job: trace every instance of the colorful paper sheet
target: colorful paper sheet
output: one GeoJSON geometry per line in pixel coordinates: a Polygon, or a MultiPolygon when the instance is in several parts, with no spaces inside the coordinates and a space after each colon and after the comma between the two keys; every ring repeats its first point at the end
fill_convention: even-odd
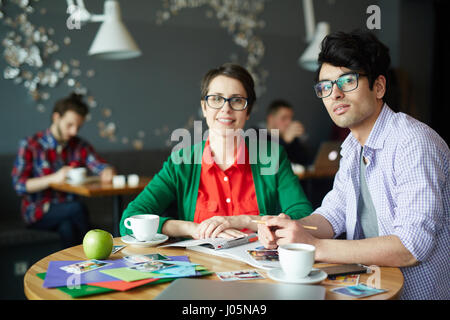
{"type": "Polygon", "coordinates": [[[63,287],[67,287],[71,284],[84,284],[96,282],[113,281],[118,280],[98,271],[104,270],[110,268],[114,268],[123,267],[127,266],[126,262],[121,259],[117,260],[101,260],[112,264],[102,268],[81,274],[76,274],[68,273],[60,268],[64,266],[70,265],[82,261],[50,261],[49,264],[43,286],[47,288],[63,287]]]}
{"type": "Polygon", "coordinates": [[[107,282],[93,283],[89,285],[91,285],[112,289],[120,291],[125,291],[142,286],[151,285],[155,285],[160,283],[169,282],[175,280],[172,278],[173,279],[167,278],[169,279],[146,279],[138,281],[130,282],[123,281],[119,280],[111,282],[107,282]]]}
{"type": "Polygon", "coordinates": [[[146,284],[157,281],[159,279],[143,279],[145,280],[141,280],[132,282],[121,281],[121,280],[105,282],[91,283],[88,284],[91,286],[95,286],[100,287],[107,288],[119,291],[126,291],[146,284]]]}
{"type": "Polygon", "coordinates": [[[106,270],[102,270],[101,273],[103,273],[108,276],[128,282],[130,282],[147,279],[154,278],[153,274],[141,272],[136,270],[129,269],[128,267],[124,267],[122,268],[118,268],[106,270]]]}
{"type": "MultiPolygon", "coordinates": [[[[75,263],[83,261],[50,261],[46,274],[43,286],[44,288],[66,287],[71,284],[79,284],[81,285],[91,283],[106,282],[117,281],[118,279],[107,274],[99,272],[102,270],[112,269],[131,266],[128,262],[123,259],[118,259],[114,260],[101,260],[112,264],[102,268],[84,273],[80,275],[76,275],[66,272],[59,268],[75,263]]],[[[171,260],[176,261],[189,262],[189,258],[186,256],[168,256],[171,260]]],[[[148,279],[149,277],[138,279],[136,280],[148,279]]]]}
{"type": "MultiPolygon", "coordinates": [[[[117,291],[126,291],[138,287],[172,281],[178,277],[189,276],[200,276],[212,274],[212,272],[206,270],[204,266],[190,263],[188,256],[167,256],[177,267],[173,267],[172,274],[147,273],[147,278],[134,281],[124,281],[101,271],[105,271],[119,269],[138,272],[141,277],[143,273],[135,270],[126,269],[131,265],[123,259],[111,260],[103,260],[111,263],[111,265],[79,275],[70,274],[60,269],[60,267],[72,264],[80,261],[50,261],[47,273],[41,273],[36,275],[45,281],[43,287],[50,288],[56,288],[74,298],[78,298],[91,295],[106,293],[117,291]]],[[[132,277],[126,279],[134,279],[132,277]]]]}
{"type": "MultiPolygon", "coordinates": [[[[62,287],[58,287],[57,289],[67,294],[73,298],[77,298],[98,294],[113,292],[114,290],[110,288],[101,287],[88,285],[81,285],[79,286],[74,286],[73,288],[65,287],[67,286],[62,287]]],[[[44,280],[46,277],[46,273],[38,273],[37,275],[39,278],[44,280]]]]}

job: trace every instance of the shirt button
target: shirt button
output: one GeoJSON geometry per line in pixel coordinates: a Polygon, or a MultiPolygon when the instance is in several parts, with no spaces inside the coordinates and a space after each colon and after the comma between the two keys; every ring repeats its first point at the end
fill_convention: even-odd
{"type": "Polygon", "coordinates": [[[231,201],[230,197],[229,199],[228,197],[226,200],[227,203],[230,203],[231,201]]]}
{"type": "Polygon", "coordinates": [[[228,181],[228,177],[224,177],[224,181],[227,182],[228,181]]]}

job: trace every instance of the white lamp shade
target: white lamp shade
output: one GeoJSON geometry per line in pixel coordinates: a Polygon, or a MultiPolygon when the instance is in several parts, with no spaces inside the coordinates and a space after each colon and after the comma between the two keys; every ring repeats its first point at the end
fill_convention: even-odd
{"type": "Polygon", "coordinates": [[[100,27],[90,48],[88,54],[96,57],[107,59],[125,59],[137,57],[141,55],[141,52],[131,35],[121,21],[109,19],[103,22],[100,27]]]}
{"type": "Polygon", "coordinates": [[[90,55],[106,59],[125,59],[137,57],[141,55],[141,52],[136,43],[122,21],[120,9],[118,2],[114,0],[106,0],[104,6],[104,21],[101,25],[91,46],[88,53],[90,55]]]}
{"type": "Polygon", "coordinates": [[[299,64],[305,69],[309,71],[316,71],[318,67],[318,56],[320,52],[321,48],[321,43],[325,36],[329,34],[330,27],[327,22],[318,22],[313,38],[311,42],[305,51],[299,59],[299,64]]]}

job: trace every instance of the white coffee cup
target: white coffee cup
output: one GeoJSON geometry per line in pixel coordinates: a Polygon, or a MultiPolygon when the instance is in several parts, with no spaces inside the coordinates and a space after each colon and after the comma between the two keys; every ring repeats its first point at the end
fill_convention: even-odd
{"type": "Polygon", "coordinates": [[[311,245],[307,244],[297,243],[290,243],[278,247],[279,259],[280,264],[283,271],[286,277],[293,280],[298,279],[305,278],[309,274],[312,269],[315,259],[315,247],[311,245]]]}
{"type": "Polygon", "coordinates": [[[67,173],[67,177],[70,183],[81,183],[85,181],[87,173],[87,169],[84,167],[76,167],[78,168],[73,168],[68,171],[67,173]]]}
{"type": "Polygon", "coordinates": [[[136,174],[129,174],[127,177],[127,183],[129,187],[135,187],[139,185],[139,176],[136,174]]]}
{"type": "Polygon", "coordinates": [[[159,216],[151,214],[143,214],[141,215],[136,215],[125,219],[124,222],[125,227],[132,230],[135,238],[140,241],[151,241],[156,235],[159,224],[159,216]]]}
{"type": "Polygon", "coordinates": [[[112,183],[114,188],[121,188],[125,187],[126,183],[126,180],[124,175],[114,175],[113,178],[112,183]]]}

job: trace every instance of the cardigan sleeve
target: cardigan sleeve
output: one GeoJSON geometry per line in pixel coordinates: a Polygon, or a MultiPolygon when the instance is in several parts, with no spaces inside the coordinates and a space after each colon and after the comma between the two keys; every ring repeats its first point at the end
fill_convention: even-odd
{"type": "MultiPolygon", "coordinates": [[[[142,214],[154,214],[161,215],[169,206],[172,202],[176,200],[176,194],[177,190],[176,185],[176,173],[174,164],[170,155],[169,159],[164,163],[163,167],[153,178],[139,195],[132,201],[128,205],[124,211],[120,223],[120,231],[121,235],[132,234],[131,230],[125,227],[124,222],[125,219],[132,216],[142,214]]],[[[171,217],[160,217],[158,231],[158,233],[161,233],[163,224],[171,217]]]]}
{"type": "Polygon", "coordinates": [[[298,178],[293,172],[292,169],[291,164],[283,147],[280,146],[279,170],[276,176],[277,180],[277,189],[279,201],[282,212],[288,215],[293,219],[299,219],[307,216],[312,213],[312,206],[310,202],[307,198],[302,188],[298,178]]]}

